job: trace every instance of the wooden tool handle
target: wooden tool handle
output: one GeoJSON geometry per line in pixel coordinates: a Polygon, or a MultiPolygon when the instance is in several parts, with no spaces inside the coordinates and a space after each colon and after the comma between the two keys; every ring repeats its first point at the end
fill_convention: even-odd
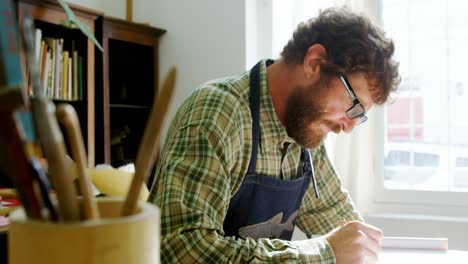
{"type": "Polygon", "coordinates": [[[62,104],[57,107],[56,112],[57,119],[65,127],[71,147],[72,156],[77,165],[78,175],[78,180],[83,200],[83,205],[86,219],[92,220],[100,218],[96,202],[92,193],[92,188],[90,179],[85,170],[87,166],[86,161],[86,153],[78,117],[74,108],[68,104],[62,104]]]}
{"type": "Polygon", "coordinates": [[[53,104],[42,98],[31,98],[31,104],[37,129],[42,147],[49,165],[49,174],[56,191],[61,215],[65,221],[79,221],[80,219],[77,197],[77,193],[67,166],[66,151],[62,134],[55,116],[55,107],[53,104]]]}
{"type": "Polygon", "coordinates": [[[77,221],[80,219],[75,187],[68,172],[66,157],[66,152],[62,135],[55,116],[55,107],[45,95],[41,86],[38,67],[34,52],[34,24],[31,18],[24,18],[22,27],[23,38],[31,81],[33,85],[34,97],[31,98],[31,105],[36,129],[38,133],[41,144],[48,162],[50,175],[58,197],[60,213],[65,221],[77,221]]]}
{"type": "Polygon", "coordinates": [[[149,175],[151,168],[155,160],[157,149],[158,151],[157,145],[164,119],[169,107],[169,103],[174,90],[176,73],[176,69],[172,67],[165,80],[163,86],[154,104],[146,127],[144,133],[142,141],[140,143],[135,166],[135,173],[124,205],[122,214],[125,216],[135,213],[138,199],[141,188],[146,179],[149,175]]]}
{"type": "Polygon", "coordinates": [[[35,192],[34,185],[35,180],[32,174],[29,161],[23,145],[24,140],[20,134],[20,130],[15,120],[13,112],[0,110],[0,120],[2,120],[2,127],[0,130],[0,164],[2,167],[11,177],[19,194],[21,201],[26,213],[29,218],[39,220],[43,219],[41,212],[41,208],[37,193],[35,192]]]}

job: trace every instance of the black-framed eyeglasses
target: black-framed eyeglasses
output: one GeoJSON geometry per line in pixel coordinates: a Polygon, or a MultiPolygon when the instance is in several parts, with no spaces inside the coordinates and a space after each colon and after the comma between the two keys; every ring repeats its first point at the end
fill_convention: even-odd
{"type": "Polygon", "coordinates": [[[356,125],[362,124],[363,123],[368,119],[365,113],[365,109],[358,99],[347,78],[344,74],[339,74],[339,77],[349,94],[350,95],[353,102],[353,106],[346,111],[346,115],[350,120],[358,118],[356,125]]]}

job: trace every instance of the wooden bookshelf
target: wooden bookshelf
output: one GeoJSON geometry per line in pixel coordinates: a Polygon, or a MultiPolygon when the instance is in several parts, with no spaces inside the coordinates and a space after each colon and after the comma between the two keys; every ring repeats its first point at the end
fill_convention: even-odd
{"type": "MultiPolygon", "coordinates": [[[[71,50],[73,44],[73,49],[77,51],[82,57],[83,70],[82,81],[82,98],[78,100],[54,99],[55,103],[67,102],[74,106],[78,114],[87,152],[89,166],[93,167],[95,163],[95,62],[95,48],[93,43],[83,34],[77,29],[72,29],[64,27],[61,23],[66,19],[66,15],[62,8],[56,1],[44,0],[17,0],[18,18],[20,22],[24,17],[29,16],[34,19],[36,27],[42,30],[42,37],[46,37],[64,40],[64,50],[71,50]]],[[[94,34],[95,28],[95,22],[102,13],[77,6],[78,5],[68,4],[80,21],[88,26],[94,34]]]]}
{"type": "Polygon", "coordinates": [[[107,17],[102,13],[72,4],[68,4],[79,20],[88,26],[104,48],[103,53],[83,34],[77,29],[65,28],[61,23],[66,19],[66,15],[62,8],[56,1],[48,0],[15,0],[17,4],[19,22],[26,16],[31,16],[34,20],[37,28],[41,29],[43,37],[64,39],[64,48],[70,49],[70,42],[82,57],[83,71],[83,82],[82,99],[75,99],[53,98],[55,103],[67,102],[73,105],[78,113],[88,156],[89,167],[102,163],[110,164],[116,167],[130,162],[134,162],[139,144],[153,103],[157,95],[158,81],[158,55],[159,39],[165,30],[138,23],[134,23],[115,18],[107,17]],[[119,135],[123,141],[118,143],[119,135]]]}
{"type": "Polygon", "coordinates": [[[97,61],[96,65],[102,65],[97,71],[97,75],[103,79],[96,79],[97,94],[96,99],[97,112],[96,121],[97,129],[101,133],[96,135],[96,143],[104,147],[97,150],[98,161],[112,165],[116,167],[135,161],[136,155],[151,108],[157,94],[158,84],[158,49],[159,37],[166,31],[161,29],[142,24],[134,23],[119,19],[103,16],[96,21],[96,32],[98,37],[102,42],[104,52],[96,56],[97,61]]]}

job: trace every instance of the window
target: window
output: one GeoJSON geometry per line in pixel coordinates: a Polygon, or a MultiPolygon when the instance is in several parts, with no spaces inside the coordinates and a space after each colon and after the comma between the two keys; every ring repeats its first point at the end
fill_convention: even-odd
{"type": "Polygon", "coordinates": [[[468,2],[461,0],[385,0],[381,1],[381,21],[384,29],[395,42],[395,57],[400,63],[400,70],[402,81],[397,94],[393,96],[393,103],[384,107],[381,113],[384,118],[382,124],[377,133],[377,138],[383,134],[384,141],[381,151],[383,161],[376,160],[376,187],[373,195],[377,211],[386,211],[390,208],[399,212],[459,216],[468,216],[468,93],[464,91],[468,84],[466,61],[468,57],[468,22],[463,11],[468,9],[468,2]]]}
{"type": "Polygon", "coordinates": [[[385,141],[384,152],[393,156],[384,158],[384,184],[386,188],[418,190],[459,191],[467,192],[468,188],[459,188],[465,186],[459,182],[462,173],[459,164],[464,162],[457,154],[468,155],[468,131],[468,95],[464,90],[468,83],[466,64],[468,57],[468,51],[465,46],[468,41],[468,21],[463,10],[468,9],[468,2],[461,0],[429,1],[422,0],[387,0],[382,2],[382,19],[385,30],[391,35],[395,42],[397,58],[400,62],[402,81],[395,103],[387,107],[385,113],[385,141]],[[396,171],[392,161],[406,158],[413,157],[406,169],[396,171]],[[420,173],[428,173],[421,184],[411,184],[420,181],[420,173]],[[437,173],[430,170],[420,168],[437,167],[437,173]],[[386,174],[387,170],[392,172],[392,177],[386,174]],[[399,145],[399,151],[395,144],[399,145]]]}

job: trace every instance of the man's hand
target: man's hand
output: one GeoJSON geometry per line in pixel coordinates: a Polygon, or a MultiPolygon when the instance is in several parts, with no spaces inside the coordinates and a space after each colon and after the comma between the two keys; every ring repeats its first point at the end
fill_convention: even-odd
{"type": "Polygon", "coordinates": [[[335,255],[337,264],[364,264],[377,263],[378,257],[381,250],[381,241],[384,233],[379,229],[370,225],[357,221],[351,221],[339,228],[334,230],[325,237],[333,250],[335,255]]]}

